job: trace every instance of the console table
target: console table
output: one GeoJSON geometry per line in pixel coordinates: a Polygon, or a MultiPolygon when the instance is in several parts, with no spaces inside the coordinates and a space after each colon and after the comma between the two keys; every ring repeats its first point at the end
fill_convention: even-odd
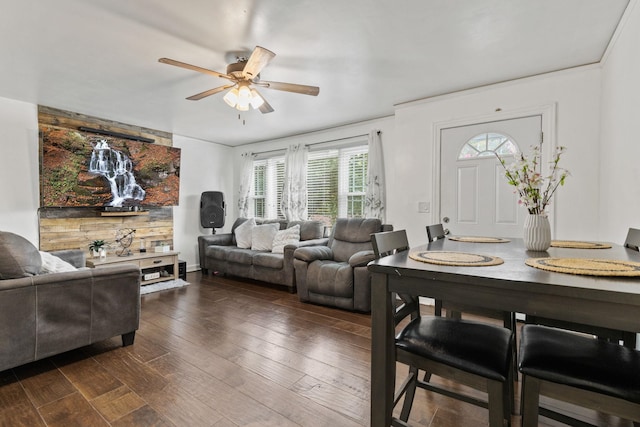
{"type": "Polygon", "coordinates": [[[179,263],[178,258],[179,252],[170,252],[156,253],[152,252],[142,253],[133,253],[128,256],[109,256],[104,259],[92,258],[86,261],[87,266],[93,268],[98,268],[111,265],[122,264],[132,264],[136,265],[141,269],[142,275],[141,285],[146,285],[162,281],[177,279],[179,276],[179,263]],[[155,277],[155,273],[160,273],[160,277],[155,277]],[[146,275],[149,279],[144,279],[146,275]]]}

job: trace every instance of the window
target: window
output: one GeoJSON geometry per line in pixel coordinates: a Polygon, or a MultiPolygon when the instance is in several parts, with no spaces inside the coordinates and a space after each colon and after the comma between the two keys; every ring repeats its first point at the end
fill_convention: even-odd
{"type": "Polygon", "coordinates": [[[493,133],[485,133],[476,136],[467,141],[460,151],[458,157],[459,160],[481,157],[493,156],[497,154],[501,156],[515,155],[518,151],[517,147],[515,144],[509,137],[501,134],[493,133]]]}
{"type": "MultiPolygon", "coordinates": [[[[307,187],[308,199],[307,203],[309,219],[318,220],[328,225],[334,224],[336,217],[364,217],[364,204],[367,180],[368,145],[361,146],[326,150],[311,151],[308,156],[307,187]]],[[[273,218],[283,218],[280,207],[282,193],[284,170],[284,156],[254,161],[254,172],[252,200],[253,204],[252,211],[256,217],[273,218]]]]}
{"type": "Polygon", "coordinates": [[[267,159],[254,161],[254,172],[252,193],[250,209],[254,217],[269,218],[285,218],[280,211],[280,203],[282,195],[284,172],[284,156],[280,156],[267,159]]]}

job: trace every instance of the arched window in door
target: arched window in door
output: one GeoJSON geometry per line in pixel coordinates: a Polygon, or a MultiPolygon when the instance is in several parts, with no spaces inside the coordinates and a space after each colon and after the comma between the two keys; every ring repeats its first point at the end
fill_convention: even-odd
{"type": "Polygon", "coordinates": [[[498,155],[502,157],[505,156],[512,156],[519,152],[518,147],[508,136],[496,133],[484,133],[475,136],[467,141],[460,150],[458,156],[458,160],[473,159],[471,158],[485,157],[498,155]]]}

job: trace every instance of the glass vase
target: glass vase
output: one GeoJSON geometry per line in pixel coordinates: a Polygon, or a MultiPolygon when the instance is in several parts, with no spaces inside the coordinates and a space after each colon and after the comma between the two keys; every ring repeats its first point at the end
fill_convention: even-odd
{"type": "Polygon", "coordinates": [[[528,214],[524,224],[524,243],[527,250],[538,251],[545,251],[550,247],[551,241],[551,235],[550,224],[547,216],[538,214],[528,214]]]}

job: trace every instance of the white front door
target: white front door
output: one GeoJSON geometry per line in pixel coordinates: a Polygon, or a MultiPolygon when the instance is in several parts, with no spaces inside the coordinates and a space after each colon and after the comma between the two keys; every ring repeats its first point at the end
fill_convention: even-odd
{"type": "Polygon", "coordinates": [[[440,137],[440,220],[452,235],[471,236],[521,237],[526,210],[518,205],[514,187],[508,185],[504,174],[504,170],[494,153],[500,154],[508,163],[513,160],[513,156],[508,154],[510,147],[526,153],[530,152],[530,147],[541,143],[542,129],[542,115],[533,116],[442,129],[440,137]]]}

